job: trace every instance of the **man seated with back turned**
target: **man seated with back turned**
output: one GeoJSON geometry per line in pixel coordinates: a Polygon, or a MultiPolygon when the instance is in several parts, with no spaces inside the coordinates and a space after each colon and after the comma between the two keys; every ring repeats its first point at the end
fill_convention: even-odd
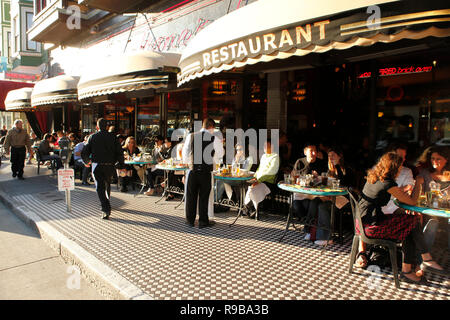
{"type": "Polygon", "coordinates": [[[89,185],[91,184],[88,182],[88,178],[91,171],[91,167],[89,164],[85,164],[81,156],[81,153],[87,141],[89,136],[87,135],[86,135],[83,141],[77,144],[76,145],[74,149],[74,165],[82,170],[82,185],[90,186],[89,185]]]}
{"type": "Polygon", "coordinates": [[[52,138],[53,137],[49,134],[45,134],[42,141],[39,146],[39,150],[41,158],[41,160],[45,161],[49,160],[51,161],[55,161],[57,170],[63,167],[61,159],[58,155],[50,155],[50,152],[53,152],[53,148],[50,146],[50,142],[52,138]]]}

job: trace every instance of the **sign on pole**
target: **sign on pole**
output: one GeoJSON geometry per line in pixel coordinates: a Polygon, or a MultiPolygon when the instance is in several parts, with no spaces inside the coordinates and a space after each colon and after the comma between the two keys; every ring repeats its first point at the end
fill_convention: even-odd
{"type": "Polygon", "coordinates": [[[74,169],[59,169],[58,172],[58,190],[61,191],[74,190],[75,188],[74,169]]]}

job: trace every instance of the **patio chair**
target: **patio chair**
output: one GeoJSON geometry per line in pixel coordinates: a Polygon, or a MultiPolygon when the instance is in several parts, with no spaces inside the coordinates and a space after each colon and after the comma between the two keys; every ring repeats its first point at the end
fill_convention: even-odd
{"type": "Polygon", "coordinates": [[[40,170],[40,166],[45,164],[46,161],[50,161],[51,165],[52,174],[56,174],[56,161],[54,160],[43,160],[39,149],[37,148],[35,152],[36,156],[37,166],[37,174],[39,175],[40,170]]]}
{"type": "Polygon", "coordinates": [[[390,259],[396,288],[400,288],[398,273],[397,256],[397,242],[393,240],[380,239],[368,238],[365,234],[360,214],[360,211],[358,202],[359,198],[359,194],[353,189],[349,187],[348,192],[350,197],[350,201],[352,210],[353,219],[355,226],[354,230],[354,234],[350,259],[349,273],[353,273],[353,266],[355,262],[358,251],[359,241],[362,241],[367,244],[376,245],[382,246],[388,248],[390,255],[390,259]],[[356,231],[356,222],[359,224],[360,234],[358,235],[356,231]]]}

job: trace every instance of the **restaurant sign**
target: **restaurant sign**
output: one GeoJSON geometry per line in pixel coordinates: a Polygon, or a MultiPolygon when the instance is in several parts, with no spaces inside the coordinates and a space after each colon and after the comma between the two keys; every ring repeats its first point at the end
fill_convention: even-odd
{"type": "MultiPolygon", "coordinates": [[[[405,7],[403,4],[391,3],[381,6],[383,15],[381,19],[373,19],[371,14],[364,8],[334,14],[261,31],[228,41],[201,51],[190,50],[191,55],[182,57],[180,65],[181,72],[178,77],[179,83],[204,75],[260,62],[266,62],[276,59],[283,59],[292,56],[301,56],[312,52],[321,53],[333,49],[346,49],[356,45],[361,46],[367,46],[379,42],[391,42],[403,39],[418,39],[428,36],[447,37],[450,24],[450,9],[437,9],[443,6],[438,0],[430,3],[405,7]]],[[[211,33],[211,37],[220,37],[220,35],[211,33]]],[[[203,32],[207,32],[208,26],[203,32]]],[[[221,41],[217,38],[216,43],[221,41]]]]}

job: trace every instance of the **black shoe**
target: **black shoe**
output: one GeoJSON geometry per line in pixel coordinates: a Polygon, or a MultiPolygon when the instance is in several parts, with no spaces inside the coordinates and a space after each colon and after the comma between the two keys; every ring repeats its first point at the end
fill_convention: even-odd
{"type": "Polygon", "coordinates": [[[190,227],[194,227],[195,223],[193,223],[186,221],[186,224],[190,227]]]}
{"type": "MultiPolygon", "coordinates": [[[[432,273],[437,275],[446,276],[447,274],[446,270],[444,269],[442,270],[434,268],[430,266],[425,265],[427,264],[422,263],[420,266],[421,270],[426,273],[432,273]]],[[[425,261],[425,262],[429,262],[430,261],[425,261]]],[[[431,261],[433,260],[429,260],[431,261]]]]}
{"type": "Polygon", "coordinates": [[[86,186],[90,186],[91,184],[88,182],[82,182],[82,185],[86,186]]]}
{"type": "Polygon", "coordinates": [[[121,187],[120,192],[126,192],[129,190],[126,188],[122,188],[121,187]]]}
{"type": "Polygon", "coordinates": [[[16,173],[12,173],[12,177],[14,178],[18,175],[16,173]]]}
{"type": "Polygon", "coordinates": [[[256,216],[256,210],[255,210],[251,212],[249,212],[248,217],[250,219],[254,219],[256,216]]]}
{"type": "Polygon", "coordinates": [[[26,179],[22,176],[18,176],[18,179],[20,180],[24,180],[26,179]]]}
{"type": "Polygon", "coordinates": [[[206,224],[202,223],[199,223],[199,229],[205,228],[207,227],[211,227],[215,225],[216,224],[215,221],[210,221],[206,224]]]}
{"type": "Polygon", "coordinates": [[[110,213],[111,212],[108,212],[102,211],[102,219],[107,220],[109,219],[110,213]]]}

